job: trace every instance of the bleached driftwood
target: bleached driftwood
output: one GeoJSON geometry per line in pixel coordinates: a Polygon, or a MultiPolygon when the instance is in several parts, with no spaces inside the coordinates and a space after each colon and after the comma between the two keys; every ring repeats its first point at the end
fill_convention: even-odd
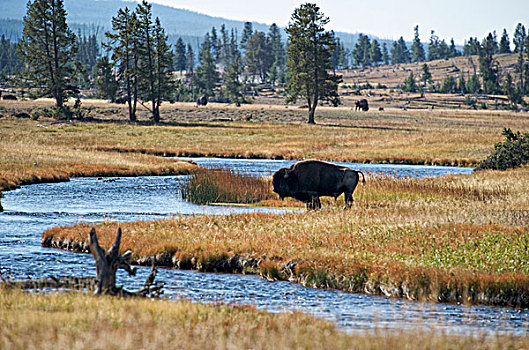
{"type": "Polygon", "coordinates": [[[157,271],[155,267],[155,259],[153,259],[152,267],[144,285],[139,291],[128,291],[116,286],[116,273],[119,268],[123,269],[133,276],[136,274],[136,268],[131,265],[132,251],[127,251],[124,255],[119,255],[122,231],[119,227],[115,241],[111,248],[106,253],[99,244],[96,232],[92,227],[88,238],[90,251],[96,262],[96,277],[71,277],[57,278],[52,276],[49,278],[42,278],[34,280],[26,280],[12,281],[6,280],[0,275],[2,281],[1,285],[9,288],[32,289],[58,288],[95,290],[95,294],[103,294],[124,296],[156,297],[163,294],[163,283],[154,283],[157,271]]]}
{"type": "Polygon", "coordinates": [[[132,292],[127,291],[120,287],[116,287],[116,273],[119,268],[123,269],[133,276],[136,274],[136,268],[130,265],[132,253],[130,250],[120,256],[119,252],[121,241],[122,231],[119,227],[115,241],[111,248],[106,252],[100,247],[97,237],[96,231],[93,227],[89,234],[89,245],[92,255],[96,261],[96,285],[95,294],[105,294],[127,296],[158,296],[162,293],[163,284],[154,284],[154,280],[157,272],[154,259],[151,271],[144,285],[140,290],[132,292]]]}

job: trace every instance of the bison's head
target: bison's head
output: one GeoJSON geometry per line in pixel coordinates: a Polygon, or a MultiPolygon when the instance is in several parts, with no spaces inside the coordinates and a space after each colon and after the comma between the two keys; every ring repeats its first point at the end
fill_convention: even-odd
{"type": "Polygon", "coordinates": [[[285,197],[292,196],[295,187],[294,182],[296,181],[295,176],[290,169],[282,168],[273,174],[272,182],[273,186],[273,191],[279,195],[281,199],[284,199],[285,197]]]}

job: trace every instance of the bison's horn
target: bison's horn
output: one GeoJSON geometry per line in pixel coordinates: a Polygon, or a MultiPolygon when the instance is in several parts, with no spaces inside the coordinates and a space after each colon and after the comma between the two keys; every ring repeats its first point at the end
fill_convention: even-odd
{"type": "Polygon", "coordinates": [[[285,172],[284,177],[286,180],[289,176],[289,174],[287,173],[286,174],[285,172]]]}

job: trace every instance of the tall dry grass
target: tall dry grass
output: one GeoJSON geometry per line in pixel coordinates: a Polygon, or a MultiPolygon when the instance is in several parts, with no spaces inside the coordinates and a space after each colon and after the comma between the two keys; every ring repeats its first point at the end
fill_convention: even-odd
{"type": "Polygon", "coordinates": [[[275,198],[270,189],[271,185],[270,181],[263,177],[256,177],[236,172],[229,169],[203,169],[194,171],[189,181],[183,188],[183,194],[184,198],[196,204],[229,203],[252,203],[275,198]]]}
{"type": "Polygon", "coordinates": [[[359,331],[352,334],[345,334],[329,323],[300,313],[269,314],[244,306],[212,305],[208,306],[187,301],[139,300],[99,297],[83,294],[61,293],[46,295],[24,293],[0,288],[0,348],[5,349],[163,349],[171,348],[202,349],[384,349],[392,348],[405,349],[496,349],[505,348],[520,349],[529,347],[529,341],[527,337],[509,335],[487,334],[476,336],[452,336],[431,330],[399,331],[359,331]]]}

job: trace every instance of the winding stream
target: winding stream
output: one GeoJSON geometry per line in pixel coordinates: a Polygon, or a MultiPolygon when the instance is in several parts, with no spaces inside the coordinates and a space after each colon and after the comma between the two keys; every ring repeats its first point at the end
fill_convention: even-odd
{"type": "MultiPolygon", "coordinates": [[[[176,215],[199,214],[223,215],[227,214],[260,211],[281,213],[281,210],[223,206],[199,206],[183,201],[179,190],[186,176],[168,176],[166,177],[106,178],[76,178],[64,183],[30,185],[5,193],[2,202],[5,212],[0,213],[0,274],[15,279],[55,276],[91,276],[95,274],[94,260],[90,255],[78,254],[40,247],[41,233],[51,227],[71,225],[81,222],[93,223],[105,220],[124,221],[161,219],[176,215]]],[[[308,288],[286,282],[267,282],[256,276],[213,274],[160,269],[157,279],[165,282],[165,295],[172,299],[185,298],[203,302],[222,302],[251,304],[261,309],[273,312],[298,310],[333,321],[346,331],[382,328],[398,330],[424,328],[459,334],[503,333],[528,334],[529,311],[516,309],[412,302],[404,300],[308,288]]],[[[280,168],[290,166],[291,161],[214,159],[192,159],[201,165],[228,168],[257,175],[268,175],[280,168]]],[[[386,173],[395,176],[439,176],[449,173],[470,173],[473,169],[463,168],[361,164],[348,165],[355,169],[386,173]]],[[[118,280],[130,289],[139,288],[150,269],[139,268],[138,276],[131,278],[120,272],[118,280]]]]}

